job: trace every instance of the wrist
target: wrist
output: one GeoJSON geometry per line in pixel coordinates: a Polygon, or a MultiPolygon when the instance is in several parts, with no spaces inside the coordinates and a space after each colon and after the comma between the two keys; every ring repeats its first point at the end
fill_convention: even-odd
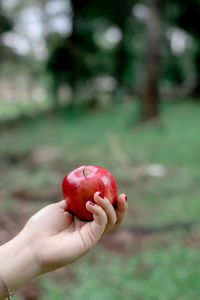
{"type": "Polygon", "coordinates": [[[34,248],[32,244],[28,243],[28,240],[22,231],[21,233],[4,245],[0,247],[0,271],[9,288],[13,291],[18,289],[39,275],[40,271],[39,263],[37,262],[37,258],[35,254],[34,248]]]}

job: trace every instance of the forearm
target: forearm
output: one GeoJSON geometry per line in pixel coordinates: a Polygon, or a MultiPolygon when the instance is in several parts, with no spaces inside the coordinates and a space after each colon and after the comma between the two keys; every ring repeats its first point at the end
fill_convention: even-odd
{"type": "MultiPolygon", "coordinates": [[[[7,243],[0,247],[0,273],[10,289],[13,291],[15,291],[24,285],[29,282],[39,274],[39,268],[34,251],[33,247],[29,244],[27,242],[23,234],[21,233],[13,239],[7,243]]],[[[0,279],[0,300],[7,297],[7,291],[4,284],[0,279]]]]}

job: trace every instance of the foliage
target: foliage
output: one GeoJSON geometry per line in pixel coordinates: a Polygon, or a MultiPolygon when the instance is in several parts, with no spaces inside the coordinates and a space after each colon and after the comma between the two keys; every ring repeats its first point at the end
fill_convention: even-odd
{"type": "Polygon", "coordinates": [[[92,113],[84,109],[61,110],[57,116],[50,115],[42,118],[28,119],[11,129],[5,129],[1,134],[0,154],[2,168],[7,168],[0,180],[0,187],[7,201],[1,201],[1,210],[15,209],[26,206],[38,208],[60,197],[60,183],[65,173],[75,167],[82,164],[98,164],[111,170],[116,178],[120,192],[126,191],[128,195],[129,212],[122,231],[136,226],[157,227],[168,224],[194,222],[195,226],[192,231],[185,231],[181,228],[171,232],[159,232],[131,240],[130,237],[117,246],[114,253],[104,248],[104,244],[99,246],[88,256],[66,270],[66,276],[59,279],[57,283],[52,277],[44,277],[40,283],[44,299],[79,299],[81,294],[82,299],[131,299],[135,298],[148,300],[155,299],[161,300],[176,299],[187,300],[196,299],[199,292],[198,282],[199,274],[199,235],[197,230],[199,226],[199,180],[200,176],[199,167],[199,155],[200,143],[198,137],[198,130],[200,106],[189,99],[183,103],[176,101],[164,104],[164,114],[163,123],[141,125],[135,120],[138,113],[138,103],[129,103],[117,106],[109,111],[98,110],[92,113]],[[31,163],[31,156],[37,151],[43,149],[53,149],[57,151],[55,160],[31,163]],[[143,168],[153,163],[160,164],[166,168],[166,175],[158,177],[142,173],[143,168]],[[34,194],[33,201],[27,197],[25,202],[12,192],[16,189],[34,194]],[[20,160],[12,165],[9,159],[13,154],[20,160]],[[118,254],[124,246],[127,254],[118,254]],[[51,195],[52,188],[56,190],[56,194],[51,195]],[[133,118],[136,122],[130,126],[133,118]]]}
{"type": "MultiPolygon", "coordinates": [[[[94,300],[109,299],[164,300],[173,299],[188,300],[197,299],[200,291],[198,284],[199,272],[199,183],[200,175],[199,166],[200,158],[199,121],[200,107],[193,97],[185,99],[181,98],[170,99],[162,96],[163,118],[142,124],[138,120],[138,116],[141,112],[141,97],[143,93],[147,46],[146,24],[150,1],[120,0],[99,0],[71,1],[71,12],[66,17],[71,23],[71,30],[65,34],[51,30],[49,25],[51,14],[47,13],[46,5],[53,2],[49,0],[37,1],[18,0],[9,13],[0,10],[0,40],[3,44],[3,35],[7,30],[16,33],[17,23],[25,11],[35,8],[42,20],[42,37],[47,56],[37,58],[33,51],[28,54],[19,54],[6,44],[0,50],[1,66],[1,89],[14,84],[18,93],[22,85],[18,79],[22,76],[30,85],[30,96],[35,90],[35,84],[40,89],[46,87],[49,92],[48,97],[24,100],[14,101],[14,96],[9,102],[1,96],[0,113],[1,132],[0,155],[0,187],[3,200],[0,204],[1,213],[5,213],[5,221],[14,212],[16,217],[20,207],[20,213],[30,213],[49,203],[61,199],[60,183],[65,173],[81,164],[97,164],[109,169],[116,178],[120,192],[128,193],[129,211],[124,226],[117,236],[121,243],[114,246],[114,252],[109,247],[108,240],[114,241],[112,235],[80,262],[68,268],[70,274],[56,282],[53,275],[47,276],[39,281],[43,299],[80,299],[94,300]],[[61,86],[69,87],[72,105],[68,107],[59,103],[61,86]],[[133,229],[137,228],[154,229],[154,233],[135,235],[133,229]],[[170,226],[174,224],[180,225],[175,231],[162,231],[163,226],[170,226]],[[51,108],[52,97],[58,107],[56,113],[51,108]],[[192,230],[184,230],[184,223],[193,224],[192,230]],[[98,106],[85,106],[90,100],[98,102],[98,106]],[[118,38],[113,43],[113,30],[118,33],[118,38]],[[164,173],[155,173],[155,168],[164,170],[164,173]],[[105,38],[111,28],[111,39],[105,38]]],[[[159,86],[164,95],[168,92],[180,91],[187,80],[196,80],[195,96],[200,96],[200,62],[199,21],[200,9],[198,0],[185,1],[164,1],[163,22],[162,26],[163,42],[161,49],[162,59],[162,75],[159,82],[159,86]],[[182,35],[182,49],[177,43],[182,35]]],[[[31,35],[27,40],[31,44],[31,35]]],[[[14,218],[10,227],[14,227],[14,218]]],[[[186,93],[191,93],[191,87],[186,93]]]]}
{"type": "MultiPolygon", "coordinates": [[[[116,96],[123,99],[123,96],[137,94],[142,95],[144,91],[144,81],[147,68],[147,21],[150,10],[150,2],[130,0],[110,1],[89,0],[82,2],[75,0],[70,2],[59,0],[57,5],[61,7],[64,3],[69,7],[61,12],[52,11],[48,12],[48,6],[53,4],[51,0],[34,1],[34,4],[22,0],[4,7],[11,7],[2,13],[2,20],[7,20],[7,13],[14,24],[13,28],[6,25],[5,29],[22,36],[32,47],[28,54],[20,54],[12,47],[15,53],[6,46],[0,55],[5,58],[1,61],[1,75],[14,81],[13,76],[19,70],[22,77],[28,78],[26,86],[30,86],[29,95],[34,91],[35,85],[48,91],[48,95],[57,106],[63,101],[73,104],[74,99],[77,99],[79,94],[85,93],[85,102],[97,102],[98,94],[109,91],[110,103],[116,96]],[[38,48],[35,44],[34,34],[29,36],[22,29],[23,18],[30,15],[33,20],[37,19],[36,27],[40,26],[40,40],[38,48]],[[51,24],[60,17],[65,18],[71,28],[66,32],[52,29],[51,24]],[[106,83],[106,88],[97,81],[103,79],[110,78],[114,84],[106,83]],[[37,56],[37,48],[39,54],[41,46],[44,48],[43,57],[37,56]]],[[[162,63],[162,71],[160,75],[159,88],[165,94],[173,94],[178,90],[182,94],[190,94],[195,80],[199,83],[199,49],[198,26],[199,4],[197,0],[188,1],[180,2],[176,1],[162,2],[163,15],[161,29],[164,43],[157,48],[161,49],[162,63]],[[191,83],[186,90],[184,88],[187,82],[191,83]]]]}
{"type": "Polygon", "coordinates": [[[11,30],[13,26],[12,22],[5,14],[2,9],[1,4],[0,5],[0,34],[2,34],[3,33],[11,30]]]}

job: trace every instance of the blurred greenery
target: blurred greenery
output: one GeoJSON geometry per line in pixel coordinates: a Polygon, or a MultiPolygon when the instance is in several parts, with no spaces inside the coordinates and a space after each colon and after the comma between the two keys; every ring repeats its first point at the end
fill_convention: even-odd
{"type": "Polygon", "coordinates": [[[198,283],[199,275],[200,224],[199,220],[200,200],[200,155],[199,123],[200,109],[200,52],[199,27],[200,5],[199,0],[184,1],[140,0],[101,1],[97,0],[36,0],[32,1],[18,0],[0,0],[0,188],[1,192],[0,211],[0,240],[2,244],[17,233],[32,214],[45,205],[62,199],[61,182],[65,174],[78,166],[86,164],[99,165],[111,171],[117,182],[119,191],[128,194],[129,211],[123,226],[116,232],[104,237],[93,251],[76,263],[41,277],[17,293],[16,299],[44,299],[101,300],[105,299],[166,300],[197,300],[200,290],[198,283]]]}
{"type": "Polygon", "coordinates": [[[59,114],[33,119],[26,119],[25,123],[20,123],[12,129],[4,129],[1,134],[0,154],[4,167],[9,167],[9,172],[2,174],[0,184],[2,190],[8,189],[7,202],[1,202],[1,210],[6,211],[12,203],[13,210],[25,205],[30,205],[28,198],[25,203],[17,196],[8,193],[15,187],[36,193],[36,202],[31,202],[37,209],[50,202],[48,198],[40,198],[40,191],[45,188],[50,189],[55,185],[58,196],[61,191],[60,182],[65,173],[81,164],[98,164],[110,170],[116,178],[120,192],[124,191],[128,194],[129,212],[124,225],[123,230],[137,226],[153,227],[176,223],[194,222],[195,226],[193,230],[188,232],[181,227],[171,232],[156,233],[140,237],[148,242],[143,244],[137,238],[133,241],[128,237],[123,243],[123,247],[128,249],[127,254],[120,254],[120,245],[115,247],[114,253],[101,244],[88,256],[70,267],[70,273],[66,268],[66,276],[56,283],[54,277],[43,277],[40,282],[42,293],[41,299],[107,299],[185,299],[189,300],[196,299],[199,292],[198,284],[199,270],[199,250],[187,242],[194,235],[198,248],[199,208],[200,191],[199,186],[199,156],[200,142],[198,138],[198,129],[200,108],[198,104],[189,99],[185,102],[177,101],[164,103],[164,114],[162,123],[155,123],[143,125],[137,122],[138,103],[127,103],[106,111],[98,110],[91,112],[84,108],[67,110],[60,110],[59,114]],[[33,153],[39,149],[46,151],[50,149],[56,149],[56,158],[49,162],[42,161],[32,169],[26,153],[33,153]],[[143,168],[153,163],[166,167],[166,173],[162,176],[155,176],[151,174],[141,173],[143,168]],[[14,167],[10,167],[5,159],[15,154],[23,158],[14,167]]]}
{"type": "Polygon", "coordinates": [[[108,106],[127,98],[134,99],[135,95],[139,96],[144,110],[147,100],[149,113],[146,114],[146,118],[151,118],[160,113],[162,107],[156,108],[159,99],[172,98],[178,98],[192,95],[198,99],[199,73],[199,46],[198,23],[200,11],[197,0],[186,2],[153,0],[149,1],[121,0],[117,2],[111,1],[78,1],[60,0],[56,1],[48,0],[30,2],[19,0],[8,2],[0,0],[0,12],[3,17],[0,33],[1,55],[0,85],[1,97],[1,104],[4,108],[4,102],[14,105],[19,102],[28,102],[37,107],[39,102],[48,102],[53,111],[64,104],[68,106],[75,106],[80,104],[93,107],[105,102],[108,106]],[[148,25],[148,18],[151,18],[153,26],[151,30],[148,25]],[[147,86],[150,79],[152,90],[147,86]],[[148,40],[154,41],[149,47],[148,40]],[[194,18],[190,17],[195,12],[194,18]],[[143,100],[142,94],[146,95],[143,100]],[[162,19],[158,16],[162,15],[162,19]]]}
{"type": "Polygon", "coordinates": [[[164,300],[173,299],[197,299],[199,291],[198,279],[200,274],[198,266],[199,262],[199,251],[190,249],[182,245],[176,244],[165,247],[161,246],[152,246],[149,249],[127,258],[120,257],[109,253],[101,253],[96,251],[96,262],[91,265],[91,259],[89,258],[84,262],[79,263],[76,267],[75,277],[76,279],[76,285],[67,283],[66,286],[56,285],[52,285],[52,281],[42,280],[42,285],[47,293],[49,299],[82,299],[97,300],[110,299],[115,300],[128,299],[149,299],[147,300],[160,299],[164,300]]]}

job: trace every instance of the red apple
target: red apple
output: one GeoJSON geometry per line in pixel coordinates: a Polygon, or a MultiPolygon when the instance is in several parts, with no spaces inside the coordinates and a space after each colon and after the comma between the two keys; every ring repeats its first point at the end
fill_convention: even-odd
{"type": "Polygon", "coordinates": [[[100,196],[108,198],[114,207],[117,197],[117,185],[114,178],[111,173],[102,167],[96,166],[85,165],[78,168],[72,171],[65,176],[62,183],[62,189],[64,198],[67,203],[67,207],[69,211],[70,211],[80,219],[89,221],[93,220],[92,214],[87,210],[85,205],[87,201],[93,201],[94,193],[100,190],[101,194],[100,196]]]}

